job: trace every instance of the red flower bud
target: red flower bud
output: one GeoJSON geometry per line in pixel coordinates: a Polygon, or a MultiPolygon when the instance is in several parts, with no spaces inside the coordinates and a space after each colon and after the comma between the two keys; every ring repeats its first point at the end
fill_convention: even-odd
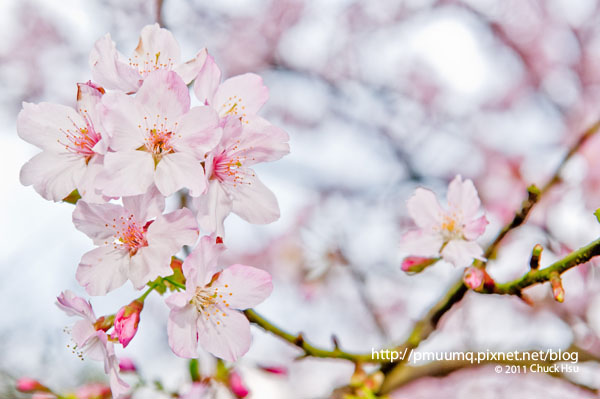
{"type": "Polygon", "coordinates": [[[121,308],[116,314],[114,324],[116,334],[120,343],[125,347],[126,347],[136,334],[140,317],[140,314],[143,308],[143,302],[135,300],[128,305],[121,308]]]}

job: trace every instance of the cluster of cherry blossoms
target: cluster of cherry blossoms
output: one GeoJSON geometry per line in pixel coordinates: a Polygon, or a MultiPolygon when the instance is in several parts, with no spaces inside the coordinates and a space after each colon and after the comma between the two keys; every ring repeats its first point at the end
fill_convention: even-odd
{"type": "Polygon", "coordinates": [[[136,290],[147,288],[145,293],[110,316],[96,317],[89,302],[69,291],[59,294],[57,304],[67,314],[79,319],[70,329],[75,351],[82,356],[103,362],[114,398],[126,397],[129,387],[119,376],[119,361],[115,354],[115,345],[127,346],[136,333],[145,298],[152,291],[177,290],[165,300],[170,310],[168,325],[169,345],[176,355],[188,358],[198,357],[198,346],[224,360],[234,361],[247,352],[251,339],[248,319],[239,311],[257,305],[270,295],[273,286],[268,272],[238,263],[226,268],[219,264],[219,256],[224,250],[224,219],[232,212],[251,223],[266,224],[279,219],[279,208],[275,196],[257,177],[251,167],[257,163],[277,160],[289,152],[288,135],[256,114],[268,98],[268,91],[259,75],[245,74],[221,81],[221,71],[204,48],[189,62],[181,63],[179,46],[171,33],[155,24],[143,27],[138,45],[130,57],[122,56],[108,34],[97,41],[90,55],[91,81],[78,84],[76,107],[45,103],[24,103],[17,122],[19,137],[43,150],[23,166],[20,177],[23,185],[31,185],[46,200],[77,202],[72,216],[75,227],[91,238],[96,247],[83,255],[76,272],[77,281],[91,296],[106,295],[129,280],[136,290]],[[191,205],[165,214],[165,198],[177,193],[192,197],[191,205]],[[174,256],[185,246],[197,245],[183,262],[174,256]],[[193,106],[189,86],[193,80],[194,99],[199,105],[193,106]]]}
{"type": "Polygon", "coordinates": [[[458,175],[450,182],[447,193],[447,209],[442,208],[436,196],[432,191],[422,188],[417,188],[413,196],[408,199],[407,204],[408,213],[418,228],[408,232],[403,235],[401,244],[402,250],[412,255],[405,258],[402,264],[402,269],[407,272],[419,272],[441,259],[458,267],[465,267],[465,281],[469,287],[476,288],[482,284],[487,276],[486,272],[476,267],[468,267],[475,260],[485,260],[483,250],[476,241],[484,232],[488,222],[485,216],[481,214],[481,202],[476,189],[472,181],[468,179],[463,181],[462,176],[458,175]]]}

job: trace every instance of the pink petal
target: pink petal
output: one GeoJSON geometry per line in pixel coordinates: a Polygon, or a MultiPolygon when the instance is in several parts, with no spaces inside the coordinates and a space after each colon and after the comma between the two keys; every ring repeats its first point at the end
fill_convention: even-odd
{"type": "Polygon", "coordinates": [[[225,249],[224,244],[216,244],[214,236],[203,236],[194,250],[188,255],[183,264],[182,268],[184,276],[186,276],[186,290],[193,292],[197,286],[204,286],[209,283],[214,274],[220,270],[217,263],[221,254],[225,249]]]}
{"type": "Polygon", "coordinates": [[[244,184],[240,184],[230,192],[233,198],[232,211],[250,223],[257,224],[267,224],[276,221],[280,216],[280,210],[275,195],[255,176],[253,171],[249,170],[244,180],[244,184]]]}
{"type": "Polygon", "coordinates": [[[479,212],[480,204],[480,199],[472,181],[468,179],[463,182],[461,176],[457,175],[450,184],[448,190],[447,195],[449,207],[453,210],[458,210],[462,212],[463,220],[468,221],[475,217],[475,215],[479,212]]]}
{"type": "Polygon", "coordinates": [[[193,89],[198,100],[205,104],[211,104],[212,106],[214,96],[221,80],[221,73],[212,56],[208,55],[204,64],[195,80],[193,89]]]}
{"type": "Polygon", "coordinates": [[[234,115],[240,117],[255,115],[267,100],[269,96],[267,87],[264,85],[261,77],[255,74],[248,73],[230,78],[226,80],[220,85],[215,93],[212,105],[218,112],[221,117],[228,115],[234,115]]]}
{"type": "Polygon", "coordinates": [[[178,292],[174,293],[166,298],[165,302],[170,309],[179,309],[183,308],[189,304],[190,300],[193,296],[193,290],[185,290],[187,291],[178,292]]]}
{"type": "Polygon", "coordinates": [[[472,241],[476,239],[483,234],[486,228],[488,221],[484,215],[478,218],[467,223],[463,231],[464,235],[467,240],[472,241]]]}
{"type": "Polygon", "coordinates": [[[212,149],[219,143],[222,134],[222,130],[219,126],[219,119],[217,113],[210,107],[203,106],[191,108],[189,112],[182,116],[178,121],[178,128],[175,132],[173,143],[175,150],[194,154],[199,160],[204,160],[205,154],[212,149]]]}
{"type": "Polygon", "coordinates": [[[101,122],[102,118],[100,110],[100,105],[103,94],[103,89],[101,90],[90,82],[86,83],[78,83],[77,100],[77,110],[86,122],[88,129],[93,129],[103,138],[98,142],[94,148],[94,151],[104,154],[108,148],[107,141],[108,137],[103,131],[103,126],[101,122]]]}
{"type": "Polygon", "coordinates": [[[126,215],[125,209],[121,206],[114,204],[90,204],[83,200],[77,202],[73,212],[72,219],[76,228],[84,233],[89,237],[93,239],[95,245],[99,245],[103,244],[107,241],[112,242],[116,233],[116,229],[112,227],[112,221],[126,215]]]}
{"type": "Polygon", "coordinates": [[[198,312],[193,305],[188,305],[183,308],[171,310],[168,321],[168,339],[169,345],[174,353],[180,357],[189,358],[193,358],[197,357],[198,334],[197,325],[198,312]]]}
{"type": "Polygon", "coordinates": [[[82,198],[84,200],[91,203],[103,203],[107,201],[107,198],[102,195],[101,191],[98,187],[98,176],[104,171],[104,157],[101,155],[95,155],[89,160],[85,169],[85,172],[81,178],[77,186],[78,191],[82,198]]]}
{"type": "Polygon", "coordinates": [[[116,367],[112,367],[109,372],[109,381],[113,399],[124,399],[129,397],[128,393],[130,388],[130,386],[123,380],[121,378],[118,373],[118,369],[116,367]]]}
{"type": "Polygon", "coordinates": [[[55,152],[65,152],[65,146],[68,142],[65,136],[65,132],[75,130],[86,126],[85,121],[73,108],[62,105],[47,103],[34,104],[23,102],[23,108],[18,115],[17,122],[17,131],[20,138],[42,149],[51,150],[55,152]]]}
{"type": "Polygon", "coordinates": [[[138,249],[135,255],[131,256],[131,261],[128,270],[128,277],[131,281],[134,287],[139,290],[145,287],[148,282],[154,280],[158,277],[163,277],[172,274],[172,270],[170,267],[171,256],[175,254],[174,252],[166,251],[162,247],[149,245],[138,249]]]}
{"type": "Polygon", "coordinates": [[[189,153],[181,152],[175,152],[163,156],[156,168],[154,179],[156,186],[163,196],[167,196],[171,195],[181,189],[188,188],[190,196],[199,196],[205,191],[207,183],[203,168],[199,160],[189,153]]]}
{"type": "Polygon", "coordinates": [[[412,197],[408,198],[407,205],[408,213],[414,221],[417,226],[423,229],[430,229],[435,226],[440,224],[443,216],[443,211],[435,195],[432,191],[418,187],[412,197]]]}
{"type": "Polygon", "coordinates": [[[233,207],[232,201],[219,182],[215,180],[211,180],[206,194],[202,196],[193,199],[194,205],[198,212],[198,218],[200,226],[203,230],[213,234],[213,232],[218,236],[224,237],[224,228],[223,224],[224,220],[231,211],[233,207]]]}
{"type": "Polygon", "coordinates": [[[204,48],[192,59],[182,64],[177,65],[173,70],[182,78],[186,85],[196,78],[204,65],[207,59],[208,54],[206,48],[204,48]]]}
{"type": "Polygon", "coordinates": [[[76,274],[77,281],[83,286],[90,295],[104,295],[124,284],[127,279],[127,270],[129,263],[129,254],[125,251],[112,249],[112,246],[104,246],[95,249],[84,254],[78,267],[76,274]]]}
{"type": "Polygon", "coordinates": [[[70,290],[66,290],[57,297],[57,306],[62,310],[69,316],[77,316],[81,317],[90,321],[95,321],[96,317],[94,313],[90,303],[82,298],[76,295],[70,290]]]}
{"type": "Polygon", "coordinates": [[[244,166],[249,166],[261,162],[265,162],[276,161],[291,151],[288,143],[289,137],[285,131],[270,124],[263,124],[262,122],[260,127],[256,124],[244,126],[242,135],[236,145],[240,149],[232,153],[240,156],[243,160],[242,162],[244,166]]]}
{"type": "MultiPolygon", "coordinates": [[[[98,339],[96,336],[96,330],[93,325],[94,320],[83,319],[76,322],[71,328],[71,337],[78,347],[83,347],[87,341],[91,338],[98,339]]],[[[94,359],[92,360],[103,360],[102,353],[100,351],[99,358],[97,353],[92,355],[94,359]]],[[[88,344],[94,344],[91,340],[88,344]]]]}
{"type": "Polygon", "coordinates": [[[228,361],[235,361],[246,353],[250,347],[251,339],[250,327],[248,319],[240,311],[225,309],[220,312],[212,313],[208,316],[199,317],[197,322],[198,330],[198,341],[201,347],[216,356],[228,361]]]}
{"type": "Polygon", "coordinates": [[[263,270],[253,267],[239,264],[235,264],[223,270],[218,279],[211,285],[218,288],[219,294],[222,294],[232,309],[245,309],[253,307],[264,301],[271,293],[273,288],[270,274],[263,270]]]}
{"type": "Polygon", "coordinates": [[[145,136],[144,109],[139,106],[133,97],[127,95],[121,92],[113,92],[105,94],[102,99],[103,111],[103,125],[110,136],[110,148],[116,151],[126,151],[135,150],[145,144],[145,136]]]}
{"type": "Polygon", "coordinates": [[[445,261],[449,262],[458,267],[465,267],[471,264],[475,258],[481,259],[483,252],[482,248],[474,241],[454,240],[450,240],[441,252],[442,257],[445,261]]]}
{"type": "Polygon", "coordinates": [[[161,121],[165,118],[174,119],[189,111],[190,107],[190,98],[188,88],[179,75],[172,71],[159,70],[152,73],[145,79],[135,98],[136,103],[143,107],[146,115],[150,121],[156,120],[158,114],[161,121]]]}
{"type": "Polygon", "coordinates": [[[151,186],[147,192],[141,195],[124,197],[123,202],[125,209],[133,214],[135,219],[141,223],[143,223],[162,214],[165,208],[165,198],[160,193],[155,186],[151,186]]]}
{"type": "Polygon", "coordinates": [[[402,237],[400,243],[400,247],[402,251],[408,254],[425,257],[437,257],[442,246],[443,242],[443,238],[437,234],[431,234],[418,230],[406,232],[402,237]]]}
{"type": "Polygon", "coordinates": [[[154,182],[154,160],[150,153],[142,151],[123,151],[121,152],[110,152],[105,155],[104,163],[105,169],[104,173],[98,177],[98,184],[102,189],[104,195],[117,197],[139,195],[144,194],[154,182]]]}
{"type": "Polygon", "coordinates": [[[109,34],[107,34],[95,43],[94,47],[89,56],[89,63],[91,68],[93,80],[97,82],[102,86],[108,89],[120,90],[126,93],[134,92],[138,89],[141,78],[137,70],[130,66],[123,55],[116,50],[116,47],[109,34]]]}
{"type": "Polygon", "coordinates": [[[72,156],[68,153],[58,154],[46,151],[36,155],[23,166],[20,172],[20,180],[22,184],[26,186],[33,185],[34,189],[44,198],[55,202],[60,201],[69,195],[79,184],[86,172],[85,158],[72,156]]]}

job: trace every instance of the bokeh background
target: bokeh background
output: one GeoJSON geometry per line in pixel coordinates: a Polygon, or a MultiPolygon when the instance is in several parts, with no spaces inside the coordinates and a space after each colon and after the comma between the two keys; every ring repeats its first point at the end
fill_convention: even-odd
{"type": "MultiPolygon", "coordinates": [[[[38,150],[17,138],[15,122],[22,101],[74,104],[77,83],[89,80],[88,55],[95,41],[109,31],[122,54],[134,50],[142,26],[158,21],[175,34],[186,60],[206,46],[228,76],[248,72],[260,73],[271,93],[262,115],[290,133],[291,154],[278,162],[255,168],[280,201],[282,219],[268,226],[252,226],[231,215],[227,221],[227,260],[262,267],[274,274],[275,293],[257,309],[279,325],[325,347],[332,347],[331,334],[335,334],[344,349],[362,352],[404,341],[412,326],[462,273],[443,262],[419,275],[410,277],[400,271],[399,237],[412,226],[404,204],[416,186],[426,186],[443,196],[448,182],[458,173],[475,181],[491,224],[480,242],[489,242],[519,206],[530,183],[544,184],[577,136],[600,118],[600,3],[593,0],[467,0],[463,1],[393,0],[223,0],[219,1],[3,0],[0,4],[0,248],[0,372],[6,394],[14,377],[29,376],[66,390],[84,381],[104,378],[100,364],[80,360],[65,347],[70,338],[61,330],[72,322],[54,305],[56,295],[67,288],[83,294],[73,275],[82,254],[93,247],[90,240],[71,226],[72,205],[49,203],[18,181],[19,168],[38,150]]],[[[528,306],[517,299],[469,293],[422,348],[430,351],[564,349],[574,343],[600,356],[600,288],[596,266],[591,263],[565,274],[566,302],[555,305],[546,285],[529,290],[536,306],[528,306]]],[[[598,237],[600,229],[592,213],[600,204],[600,141],[592,140],[564,171],[564,182],[537,207],[528,224],[511,235],[488,270],[498,282],[517,277],[526,270],[531,247],[538,242],[545,246],[543,265],[598,237]]],[[[347,384],[354,368],[345,361],[309,359],[294,361],[298,350],[254,328],[254,346],[237,367],[255,399],[327,398],[335,387],[347,384]],[[261,372],[257,365],[287,367],[287,377],[261,372]]],[[[558,378],[542,375],[497,375],[490,367],[468,368],[442,378],[424,378],[399,388],[392,397],[431,398],[592,398],[600,384],[598,363],[586,362],[578,373],[558,378]]],[[[186,362],[171,353],[166,342],[166,307],[159,296],[151,296],[143,313],[139,333],[126,350],[148,381],[159,379],[169,391],[188,384],[186,362]]],[[[112,313],[137,295],[128,284],[106,297],[91,299],[97,314],[112,313]]],[[[201,366],[208,371],[212,362],[205,358],[201,366]]]]}

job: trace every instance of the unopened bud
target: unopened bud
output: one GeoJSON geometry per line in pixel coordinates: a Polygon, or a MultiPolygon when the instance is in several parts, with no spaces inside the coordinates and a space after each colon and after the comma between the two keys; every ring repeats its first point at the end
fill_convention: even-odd
{"type": "Polygon", "coordinates": [[[229,374],[229,386],[233,394],[238,398],[245,398],[249,394],[249,390],[245,386],[241,377],[236,371],[231,371],[229,374]]]}
{"type": "Polygon", "coordinates": [[[484,274],[485,273],[483,269],[472,266],[466,268],[463,276],[463,280],[466,286],[473,290],[477,290],[483,285],[485,277],[484,274]]]}
{"type": "Polygon", "coordinates": [[[134,363],[130,358],[125,358],[125,357],[120,359],[119,364],[119,368],[121,372],[132,372],[136,373],[137,369],[134,363]]]}
{"type": "Polygon", "coordinates": [[[17,380],[16,387],[17,390],[24,393],[31,393],[35,392],[42,391],[48,392],[50,390],[38,381],[34,379],[29,378],[25,378],[21,378],[17,380]]]}
{"type": "Polygon", "coordinates": [[[432,258],[413,256],[409,256],[404,259],[401,266],[402,270],[408,273],[418,273],[422,271],[427,267],[437,262],[440,258],[432,258]]]}
{"type": "Polygon", "coordinates": [[[143,308],[143,302],[135,300],[128,305],[121,308],[116,314],[114,323],[115,329],[119,342],[125,347],[126,347],[136,334],[140,318],[140,314],[143,308]]]}
{"type": "Polygon", "coordinates": [[[551,278],[550,282],[551,282],[553,296],[556,301],[561,303],[564,301],[565,293],[560,276],[558,273],[552,273],[551,278]]]}
{"type": "Polygon", "coordinates": [[[543,248],[540,244],[536,244],[533,249],[532,251],[532,255],[530,261],[530,267],[533,271],[534,270],[538,269],[540,265],[541,253],[542,255],[543,248]]]}

